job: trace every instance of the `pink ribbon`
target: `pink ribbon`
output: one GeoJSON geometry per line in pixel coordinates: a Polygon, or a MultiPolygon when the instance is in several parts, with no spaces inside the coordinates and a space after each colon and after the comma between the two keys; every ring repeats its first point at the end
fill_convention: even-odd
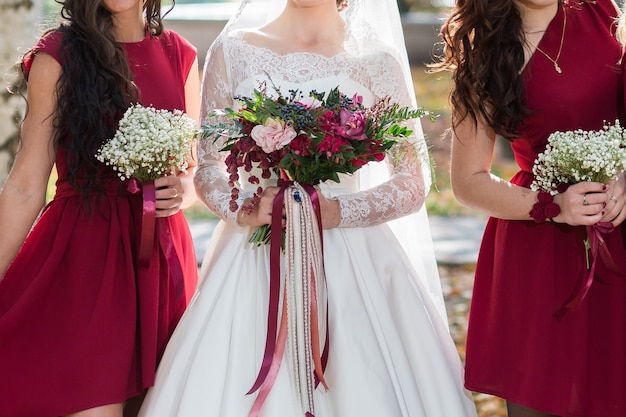
{"type": "MultiPolygon", "coordinates": [[[[287,311],[286,294],[283,298],[283,304],[280,325],[278,323],[278,313],[280,297],[281,276],[280,271],[280,256],[282,244],[282,216],[285,190],[292,185],[292,181],[279,180],[278,185],[280,189],[273,202],[271,226],[270,247],[270,277],[268,319],[268,325],[264,355],[258,375],[252,387],[247,394],[251,394],[260,389],[248,417],[257,417],[277,377],[284,353],[287,336],[287,311]]],[[[329,347],[328,320],[327,316],[325,347],[321,356],[319,350],[319,337],[317,301],[315,296],[311,299],[313,357],[315,368],[316,386],[321,382],[327,390],[328,388],[323,376],[327,364],[329,347]]],[[[313,186],[306,184],[300,184],[310,196],[317,219],[320,236],[322,236],[321,212],[318,193],[313,186]]],[[[315,290],[315,277],[310,277],[310,284],[315,290]]],[[[307,413],[307,417],[315,417],[311,414],[307,413]]],[[[287,289],[285,285],[285,293],[287,289]]]]}
{"type": "Polygon", "coordinates": [[[615,263],[606,245],[602,235],[612,232],[614,229],[612,222],[600,222],[586,227],[587,235],[592,261],[588,276],[581,287],[573,292],[565,303],[554,313],[554,317],[561,320],[568,311],[577,308],[582,302],[586,296],[594,280],[598,280],[595,276],[596,263],[598,258],[602,259],[604,265],[617,275],[624,276],[615,263]]]}

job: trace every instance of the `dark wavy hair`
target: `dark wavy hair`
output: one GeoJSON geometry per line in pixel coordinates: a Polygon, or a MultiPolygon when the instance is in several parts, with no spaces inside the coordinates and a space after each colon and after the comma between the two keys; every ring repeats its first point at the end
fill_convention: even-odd
{"type": "MultiPolygon", "coordinates": [[[[113,34],[114,24],[110,12],[105,9],[100,0],[56,0],[61,6],[62,24],[56,29],[63,34],[60,54],[62,74],[57,84],[57,107],[53,119],[55,129],[54,146],[67,148],[68,182],[86,198],[92,191],[102,189],[101,165],[95,158],[96,151],[105,140],[113,136],[120,118],[130,104],[138,100],[139,92],[134,82],[123,47],[115,41],[113,34]]],[[[163,30],[161,11],[161,0],[145,0],[143,6],[147,27],[152,35],[159,36],[163,30]]]]}
{"type": "Polygon", "coordinates": [[[471,117],[475,124],[480,119],[484,120],[495,132],[511,140],[518,136],[518,129],[530,110],[526,107],[523,81],[520,73],[524,63],[522,19],[512,0],[457,0],[455,8],[440,30],[440,35],[443,41],[443,52],[440,62],[432,66],[437,69],[451,71],[454,84],[449,97],[453,112],[453,129],[467,117],[471,117]]]}

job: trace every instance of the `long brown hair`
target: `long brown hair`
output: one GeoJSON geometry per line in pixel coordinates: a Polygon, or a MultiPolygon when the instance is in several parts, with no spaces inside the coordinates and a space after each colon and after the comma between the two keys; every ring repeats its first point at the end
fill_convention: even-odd
{"type": "Polygon", "coordinates": [[[520,74],[524,61],[522,19],[512,0],[457,0],[455,8],[439,31],[444,44],[443,53],[440,62],[434,65],[435,69],[451,71],[454,84],[449,97],[453,112],[453,129],[468,116],[476,123],[481,118],[497,133],[509,139],[514,139],[517,135],[517,130],[529,112],[525,104],[525,98],[522,78],[520,74]]]}
{"type": "MultiPolygon", "coordinates": [[[[86,197],[94,188],[99,189],[103,183],[100,174],[101,165],[95,159],[96,151],[106,139],[113,136],[119,119],[131,103],[137,101],[140,93],[134,83],[124,48],[115,41],[113,34],[114,25],[111,13],[104,8],[101,1],[85,0],[57,0],[61,6],[62,24],[56,29],[63,34],[60,54],[62,73],[57,85],[57,107],[54,117],[55,137],[54,146],[67,148],[68,181],[86,197]]],[[[161,11],[161,0],[145,0],[143,5],[147,27],[152,35],[159,36],[163,30],[161,11]]]]}

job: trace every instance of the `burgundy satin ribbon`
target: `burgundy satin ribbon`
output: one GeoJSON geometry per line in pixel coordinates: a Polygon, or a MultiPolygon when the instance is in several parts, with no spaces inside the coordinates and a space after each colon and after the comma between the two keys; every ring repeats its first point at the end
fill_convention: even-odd
{"type": "MultiPolygon", "coordinates": [[[[286,297],[283,301],[281,322],[279,327],[278,316],[280,296],[281,277],[280,270],[280,256],[282,244],[282,214],[286,189],[294,183],[291,181],[279,180],[278,185],[280,189],[273,202],[271,225],[270,248],[270,279],[267,334],[264,355],[258,375],[252,387],[247,394],[251,394],[261,389],[252,407],[249,417],[254,417],[258,416],[265,400],[269,393],[277,375],[282,359],[286,342],[287,318],[286,297]]],[[[322,369],[320,375],[316,365],[316,387],[321,381],[327,389],[323,376],[327,364],[329,347],[328,317],[327,315],[326,338],[322,356],[318,361],[315,357],[314,361],[320,364],[322,369]]],[[[307,184],[300,184],[310,196],[318,222],[320,237],[322,237],[321,211],[319,197],[315,188],[307,184]]],[[[322,240],[322,257],[323,255],[323,238],[322,240]]]]}
{"type": "MultiPolygon", "coordinates": [[[[145,181],[140,183],[137,179],[133,178],[129,181],[127,189],[132,194],[137,194],[141,191],[143,200],[141,232],[138,256],[138,263],[141,268],[148,268],[151,260],[156,226],[156,189],[153,181],[145,181]]],[[[184,295],[184,276],[179,258],[174,245],[169,227],[169,223],[165,222],[164,227],[159,227],[159,241],[161,250],[164,255],[171,274],[171,280],[173,284],[175,292],[175,300],[180,300],[184,295]]]]}
{"type": "Polygon", "coordinates": [[[174,291],[174,299],[177,303],[176,305],[184,309],[186,303],[184,279],[184,275],[181,263],[178,254],[174,245],[168,220],[164,218],[160,225],[165,227],[159,227],[159,239],[161,251],[165,257],[169,270],[174,291]]]}
{"type": "Polygon", "coordinates": [[[130,193],[135,194],[142,192],[143,201],[142,220],[138,259],[140,267],[147,268],[151,259],[152,247],[154,240],[154,236],[156,220],[156,190],[153,181],[145,181],[140,184],[138,180],[134,178],[129,181],[128,190],[130,193]]]}
{"type": "Polygon", "coordinates": [[[575,290],[565,303],[553,315],[560,321],[568,311],[574,309],[580,305],[586,296],[594,280],[598,280],[595,276],[596,261],[600,258],[606,267],[616,274],[622,276],[624,275],[615,263],[606,245],[602,235],[612,232],[614,229],[612,222],[601,222],[586,227],[588,241],[592,259],[592,263],[587,277],[581,288],[575,290]]]}

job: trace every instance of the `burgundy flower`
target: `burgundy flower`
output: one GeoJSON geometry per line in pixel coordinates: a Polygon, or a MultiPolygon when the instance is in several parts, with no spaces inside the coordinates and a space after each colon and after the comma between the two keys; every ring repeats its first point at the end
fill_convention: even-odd
{"type": "Polygon", "coordinates": [[[241,151],[245,153],[249,152],[257,146],[255,142],[254,141],[247,138],[242,138],[239,142],[239,148],[241,151]]]}
{"type": "Polygon", "coordinates": [[[318,148],[322,153],[326,153],[328,157],[329,156],[335,153],[340,152],[345,145],[348,145],[348,142],[343,138],[339,136],[331,135],[326,135],[320,143],[319,142],[318,148]]]}
{"type": "Polygon", "coordinates": [[[546,219],[543,208],[544,207],[537,204],[535,204],[529,214],[533,218],[535,222],[540,223],[545,221],[546,219]]]}
{"type": "Polygon", "coordinates": [[[383,153],[375,153],[371,155],[374,158],[378,161],[382,161],[385,157],[385,154],[383,153]]]}
{"type": "Polygon", "coordinates": [[[547,204],[546,205],[544,209],[544,214],[546,218],[553,218],[559,215],[561,211],[559,206],[555,203],[551,202],[547,204]]]}
{"type": "Polygon", "coordinates": [[[306,134],[300,134],[291,142],[289,146],[292,152],[296,154],[301,156],[306,157],[311,155],[311,141],[306,134]]]}

